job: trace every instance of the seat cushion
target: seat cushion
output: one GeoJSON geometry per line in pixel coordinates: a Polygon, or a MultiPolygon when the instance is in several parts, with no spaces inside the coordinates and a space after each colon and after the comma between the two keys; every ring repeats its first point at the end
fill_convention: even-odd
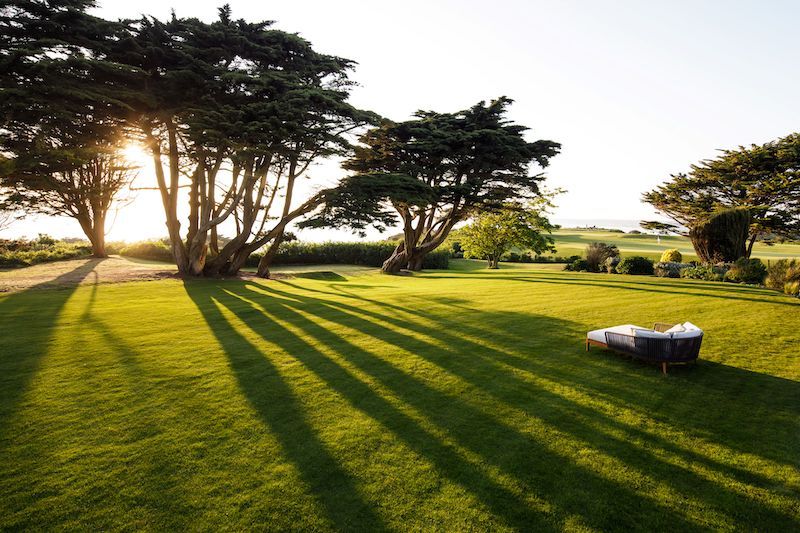
{"type": "Polygon", "coordinates": [[[672,336],[673,339],[684,339],[698,337],[703,335],[703,331],[699,329],[692,329],[694,330],[689,330],[682,332],[673,333],[672,336]]]}
{"type": "Polygon", "coordinates": [[[703,331],[700,328],[688,321],[683,323],[683,328],[684,326],[685,331],[692,331],[696,330],[703,331]]]}
{"type": "Polygon", "coordinates": [[[634,329],[633,333],[635,337],[651,338],[660,339],[668,339],[672,336],[670,334],[642,328],[638,329],[634,329]]]}
{"type": "Polygon", "coordinates": [[[686,331],[686,328],[681,324],[677,324],[669,328],[664,332],[669,334],[686,331]]]}
{"type": "Polygon", "coordinates": [[[607,331],[631,335],[633,329],[643,329],[638,326],[630,324],[623,325],[606,328],[590,331],[587,334],[587,339],[597,342],[605,344],[606,340],[605,334],[607,331]]]}

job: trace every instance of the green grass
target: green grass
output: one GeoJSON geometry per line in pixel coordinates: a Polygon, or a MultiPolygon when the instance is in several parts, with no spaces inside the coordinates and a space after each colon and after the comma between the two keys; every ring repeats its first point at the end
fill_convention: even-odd
{"type": "MultiPolygon", "coordinates": [[[[640,235],[592,230],[564,229],[553,233],[556,244],[557,251],[554,255],[567,257],[573,255],[585,256],[585,247],[592,242],[603,242],[617,245],[621,252],[621,256],[642,255],[658,261],[665,249],[677,248],[684,256],[685,261],[698,259],[690,241],[687,237],[677,236],[662,236],[659,244],[655,235],[640,235]]],[[[789,257],[800,257],[800,244],[794,243],[780,244],[772,246],[767,246],[761,243],[757,243],[754,248],[752,256],[757,257],[765,261],[789,257]]]]}
{"type": "Polygon", "coordinates": [[[798,530],[800,519],[800,301],[767,290],[707,282],[573,273],[516,264],[488,272],[477,262],[454,261],[454,270],[395,277],[369,274],[265,282],[165,280],[26,291],[0,296],[0,529],[373,530],[798,530]],[[658,369],[600,350],[584,351],[585,330],[627,322],[647,325],[656,321],[692,321],[707,330],[699,364],[661,375],[658,369]]]}

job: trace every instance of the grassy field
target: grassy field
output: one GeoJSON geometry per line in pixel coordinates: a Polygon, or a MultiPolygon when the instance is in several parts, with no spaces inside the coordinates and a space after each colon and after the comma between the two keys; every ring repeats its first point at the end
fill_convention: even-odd
{"type": "MultiPolygon", "coordinates": [[[[642,255],[658,261],[664,250],[674,248],[678,249],[684,256],[685,261],[697,259],[690,241],[687,237],[677,236],[662,236],[660,244],[655,235],[640,235],[592,230],[562,229],[554,233],[557,251],[554,255],[567,257],[573,255],[585,255],[585,247],[592,242],[603,242],[617,245],[623,257],[631,255],[642,255]]],[[[789,257],[800,258],[800,244],[780,244],[772,246],[756,243],[752,256],[757,257],[765,261],[789,257]]]]}
{"type": "MultiPolygon", "coordinates": [[[[455,261],[452,270],[393,277],[354,271],[266,282],[161,280],[24,290],[0,296],[0,529],[363,530],[798,530],[800,515],[800,301],[767,290],[709,282],[572,273],[528,265],[507,265],[490,272],[477,262],[455,261]],[[582,345],[586,330],[616,324],[690,320],[707,330],[699,364],[662,376],[657,368],[582,345]]],[[[91,279],[96,262],[76,262],[71,277],[91,279]]]]}

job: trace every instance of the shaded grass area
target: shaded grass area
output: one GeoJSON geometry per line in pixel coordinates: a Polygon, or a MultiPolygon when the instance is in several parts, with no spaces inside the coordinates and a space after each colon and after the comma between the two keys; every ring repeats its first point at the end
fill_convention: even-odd
{"type": "Polygon", "coordinates": [[[169,529],[299,529],[376,530],[439,529],[612,530],[797,529],[800,518],[800,353],[800,302],[770,291],[705,282],[569,273],[518,265],[493,272],[456,260],[453,270],[406,277],[344,274],[276,281],[162,281],[23,292],[0,297],[0,528],[169,529]],[[675,369],[664,379],[655,367],[630,361],[601,350],[583,351],[585,330],[626,322],[646,324],[656,321],[692,320],[708,332],[698,365],[675,369]]]}
{"type": "MultiPolygon", "coordinates": [[[[555,255],[567,257],[573,255],[585,255],[585,247],[592,242],[603,242],[616,245],[619,249],[622,256],[641,255],[658,261],[664,250],[676,248],[684,255],[684,261],[698,260],[692,245],[688,237],[676,236],[662,236],[659,243],[655,235],[641,235],[589,230],[564,229],[557,231],[553,234],[557,249],[555,255]]],[[[762,243],[756,243],[752,256],[767,261],[790,257],[800,257],[800,243],[788,243],[769,246],[762,243]]]]}

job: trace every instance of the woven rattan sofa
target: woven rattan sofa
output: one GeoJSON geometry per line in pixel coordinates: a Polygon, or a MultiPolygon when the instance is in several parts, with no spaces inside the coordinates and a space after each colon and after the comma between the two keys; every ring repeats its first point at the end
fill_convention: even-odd
{"type": "Polygon", "coordinates": [[[664,323],[656,323],[652,329],[648,329],[629,324],[587,332],[586,345],[586,351],[593,345],[603,347],[646,361],[660,363],[665,375],[669,364],[694,362],[698,357],[703,337],[703,331],[687,321],[686,323],[677,325],[664,323]]]}

